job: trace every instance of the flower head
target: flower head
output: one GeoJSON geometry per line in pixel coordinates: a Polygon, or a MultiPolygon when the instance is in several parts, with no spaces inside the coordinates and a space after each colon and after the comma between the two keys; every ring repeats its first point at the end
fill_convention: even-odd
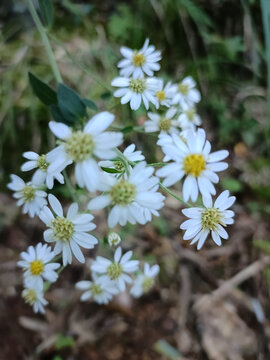
{"type": "Polygon", "coordinates": [[[200,116],[196,113],[196,109],[195,106],[190,107],[186,105],[183,105],[182,108],[182,112],[179,116],[178,119],[180,125],[183,130],[190,129],[191,129],[194,131],[196,130],[196,126],[200,126],[201,124],[201,120],[200,116]]]}
{"type": "Polygon", "coordinates": [[[170,107],[172,103],[172,97],[174,96],[175,92],[175,87],[169,81],[164,87],[164,83],[163,79],[158,79],[156,89],[155,96],[157,100],[156,105],[157,109],[159,109],[160,105],[168,107],[170,107]]]}
{"type": "Polygon", "coordinates": [[[115,157],[115,153],[114,148],[118,146],[122,143],[123,139],[122,133],[116,132],[104,132],[114,120],[114,115],[107,112],[101,112],[88,121],[83,130],[72,131],[72,129],[65,124],[52,121],[49,124],[51,131],[61,140],[61,144],[50,152],[47,156],[47,158],[50,163],[48,171],[53,172],[57,169],[64,168],[73,162],[75,163],[75,175],[77,183],[80,187],[85,187],[90,191],[95,191],[97,190],[100,178],[100,170],[96,161],[96,157],[103,159],[110,159],[115,157]]]}
{"type": "Polygon", "coordinates": [[[190,107],[197,103],[201,100],[201,96],[199,91],[195,88],[196,84],[193,78],[189,76],[185,78],[177,85],[174,85],[173,90],[174,88],[175,94],[172,99],[172,104],[179,104],[181,107],[186,106],[190,107]]]}
{"type": "Polygon", "coordinates": [[[21,178],[16,175],[11,175],[11,182],[6,186],[15,192],[13,195],[14,198],[17,199],[17,206],[23,206],[22,210],[24,214],[28,213],[30,217],[34,217],[34,216],[39,214],[41,210],[47,203],[46,199],[47,193],[44,191],[40,190],[40,186],[32,182],[25,183],[21,178]]]}
{"type": "Polygon", "coordinates": [[[120,88],[114,92],[114,97],[121,97],[121,104],[125,104],[130,102],[130,106],[132,110],[136,110],[140,107],[142,100],[147,110],[149,107],[149,102],[156,105],[157,101],[154,95],[156,91],[157,87],[157,78],[137,78],[117,77],[112,81],[111,85],[120,88]]]}
{"type": "Polygon", "coordinates": [[[159,272],[160,269],[158,265],[153,265],[151,268],[148,263],[144,263],[144,273],[137,276],[131,289],[130,292],[134,297],[139,297],[144,294],[150,291],[153,287],[155,283],[155,278],[159,272]]]}
{"type": "Polygon", "coordinates": [[[210,194],[215,195],[216,191],[212,183],[216,183],[220,180],[216,173],[217,172],[224,170],[229,166],[226,162],[220,162],[228,156],[228,151],[222,150],[212,153],[210,153],[211,147],[209,141],[205,140],[205,131],[202,129],[198,129],[196,133],[190,130],[187,135],[186,144],[177,134],[172,134],[171,138],[171,142],[167,141],[163,142],[162,149],[166,156],[166,160],[171,159],[174,161],[160,169],[156,172],[157,176],[165,177],[164,186],[170,186],[174,184],[185,176],[186,176],[183,185],[183,195],[184,201],[188,201],[189,197],[193,201],[197,200],[199,191],[204,197],[210,194]]]}
{"type": "Polygon", "coordinates": [[[161,193],[157,192],[159,179],[156,177],[152,176],[154,169],[146,166],[146,163],[142,162],[130,169],[129,175],[125,174],[119,179],[111,174],[104,173],[100,186],[100,190],[106,192],[102,195],[98,196],[89,202],[88,207],[91,210],[95,210],[103,208],[110,204],[113,206],[108,218],[108,224],[110,228],[114,227],[118,222],[122,226],[129,222],[133,224],[137,223],[144,224],[152,219],[152,215],[159,216],[158,212],[163,206],[164,197],[161,193]]]}
{"type": "Polygon", "coordinates": [[[116,246],[121,242],[121,238],[120,237],[117,233],[113,232],[111,232],[108,236],[108,242],[110,246],[116,246]]]}
{"type": "Polygon", "coordinates": [[[177,109],[172,107],[163,115],[156,113],[149,112],[147,116],[151,119],[149,120],[148,120],[144,123],[145,131],[150,133],[151,132],[169,133],[178,132],[178,129],[180,124],[179,123],[174,117],[177,111],[177,109]]]}
{"type": "Polygon", "coordinates": [[[84,291],[82,295],[81,296],[81,301],[85,301],[91,298],[95,301],[100,304],[107,304],[113,297],[115,295],[119,293],[119,290],[115,283],[109,279],[105,280],[93,273],[93,281],[81,281],[77,283],[76,284],[76,288],[84,291]]]}
{"type": "Polygon", "coordinates": [[[235,201],[235,196],[229,196],[229,191],[225,190],[219,195],[213,204],[211,196],[203,197],[204,208],[196,207],[182,210],[184,215],[190,218],[190,219],[181,224],[180,228],[186,231],[183,238],[185,240],[193,239],[191,244],[197,243],[197,250],[201,249],[207,237],[211,233],[212,238],[217,245],[221,246],[221,238],[228,239],[228,234],[224,228],[228,225],[233,223],[234,212],[228,209],[235,201]]]}
{"type": "Polygon", "coordinates": [[[94,236],[87,233],[89,231],[95,229],[96,226],[91,221],[94,217],[90,214],[78,214],[78,204],[74,203],[69,206],[66,218],[64,215],[62,206],[55,196],[50,194],[48,197],[49,203],[53,211],[53,213],[46,205],[40,213],[40,218],[49,228],[44,233],[44,240],[48,242],[55,242],[54,253],[58,254],[62,253],[63,259],[63,264],[65,265],[72,262],[72,252],[79,262],[84,263],[85,259],[80,247],[88,249],[92,249],[98,242],[94,236]]]}
{"type": "Polygon", "coordinates": [[[111,281],[118,287],[120,291],[124,291],[127,283],[131,283],[132,281],[131,277],[128,274],[135,272],[138,269],[139,261],[135,260],[130,260],[132,256],[132,251],[127,251],[122,257],[122,250],[120,246],[116,250],[114,256],[114,260],[112,261],[100,256],[98,256],[91,266],[91,270],[101,275],[99,280],[106,282],[111,281]]]}
{"type": "Polygon", "coordinates": [[[55,254],[47,244],[43,245],[39,243],[35,246],[37,247],[29,246],[27,252],[21,252],[21,259],[18,263],[19,267],[23,268],[24,272],[24,278],[27,279],[28,283],[31,283],[33,287],[39,286],[42,287],[43,283],[43,279],[52,282],[56,282],[58,275],[56,271],[61,265],[57,263],[51,263],[51,261],[55,256],[55,254]]]}
{"type": "Polygon", "coordinates": [[[125,47],[121,47],[120,50],[121,53],[125,58],[119,62],[118,66],[120,69],[120,75],[126,77],[132,76],[134,78],[142,78],[145,74],[149,76],[153,76],[154,71],[160,70],[160,66],[158,63],[161,58],[161,51],[156,51],[154,46],[149,44],[149,39],[146,39],[143,47],[139,50],[133,50],[129,48],[125,47]]]}
{"type": "Polygon", "coordinates": [[[58,180],[62,184],[64,184],[64,178],[60,171],[64,170],[60,167],[53,170],[55,171],[50,171],[48,170],[50,163],[46,154],[40,155],[31,151],[23,153],[23,157],[29,160],[23,164],[21,168],[22,171],[29,171],[33,169],[37,169],[36,170],[33,176],[33,182],[37,184],[44,185],[42,184],[46,183],[47,188],[52,189],[54,184],[54,179],[58,180]]]}
{"type": "Polygon", "coordinates": [[[22,293],[22,296],[26,303],[32,306],[35,313],[39,312],[43,314],[45,313],[44,308],[44,306],[48,304],[44,297],[43,290],[43,285],[38,283],[34,286],[30,281],[30,283],[26,281],[25,284],[25,288],[22,293]]]}

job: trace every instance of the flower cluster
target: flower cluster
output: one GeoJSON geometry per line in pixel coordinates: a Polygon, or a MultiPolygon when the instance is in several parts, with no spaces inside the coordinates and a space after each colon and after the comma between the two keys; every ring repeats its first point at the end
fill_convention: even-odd
{"type": "Polygon", "coordinates": [[[219,180],[217,173],[226,169],[228,165],[224,160],[228,155],[228,151],[222,150],[211,152],[211,146],[201,125],[201,119],[196,112],[196,106],[201,97],[194,80],[189,76],[176,84],[170,81],[165,84],[163,79],[154,77],[154,72],[160,69],[161,52],[150,45],[148,38],[140,50],[132,50],[123,46],[120,50],[124,58],[118,64],[120,75],[112,81],[112,85],[120,88],[114,92],[115,97],[120,97],[122,104],[130,103],[131,110],[137,110],[143,102],[146,109],[150,109],[142,129],[146,135],[150,133],[157,133],[157,143],[164,154],[163,163],[148,165],[143,154],[133,143],[120,151],[118,147],[124,145],[123,131],[111,131],[115,116],[107,111],[99,112],[89,120],[69,126],[65,123],[50,121],[49,128],[57,139],[55,148],[45,154],[39,155],[31,150],[22,154],[27,160],[20,169],[24,172],[34,171],[30,181],[25,183],[19,176],[12,175],[8,188],[14,191],[14,197],[24,214],[28,213],[30,217],[38,216],[45,225],[44,236],[45,244],[39,243],[35,246],[29,246],[27,252],[22,252],[18,266],[23,269],[24,287],[22,295],[26,302],[32,306],[35,312],[44,312],[44,306],[48,304],[44,296],[45,283],[54,283],[58,278],[59,272],[75,259],[82,264],[91,254],[90,252],[99,242],[95,234],[89,233],[96,229],[92,212],[106,208],[108,212],[108,235],[96,258],[90,262],[91,280],[81,280],[76,283],[76,288],[82,291],[81,301],[91,299],[100,304],[106,304],[121,292],[129,290],[132,296],[139,297],[152,289],[160,269],[158,265],[145,263],[141,272],[139,260],[133,259],[133,251],[122,252],[126,248],[115,227],[124,226],[128,223],[143,225],[151,221],[154,216],[159,216],[164,204],[165,197],[160,191],[160,187],[171,194],[173,192],[167,188],[183,180],[182,195],[184,204],[191,200],[195,204],[201,194],[203,206],[191,205],[182,211],[188,219],[179,227],[185,231],[183,238],[197,244],[197,250],[201,249],[209,234],[217,245],[221,245],[221,239],[228,239],[228,234],[224,228],[233,222],[234,211],[228,210],[235,200],[227,190],[221,193],[213,203],[212,196],[216,195],[215,185],[219,180]],[[55,181],[68,188],[74,201],[66,210],[50,191],[54,189],[55,181]],[[67,174],[66,167],[74,168],[74,174],[69,168],[70,179],[67,174]],[[82,193],[84,201],[79,200],[82,193]],[[160,167],[156,172],[155,165],[160,167]],[[82,206],[87,203],[87,209],[82,206]]]}

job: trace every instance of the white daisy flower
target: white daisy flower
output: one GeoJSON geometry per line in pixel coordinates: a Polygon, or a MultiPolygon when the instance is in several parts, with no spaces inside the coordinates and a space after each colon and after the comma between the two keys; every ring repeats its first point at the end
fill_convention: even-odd
{"type": "Polygon", "coordinates": [[[219,178],[216,172],[223,171],[229,166],[226,162],[220,162],[228,156],[228,150],[221,150],[210,154],[211,146],[209,141],[205,140],[205,132],[203,129],[199,129],[195,134],[191,129],[188,133],[186,143],[181,140],[179,136],[172,134],[172,144],[169,143],[162,146],[162,149],[166,156],[166,159],[172,159],[173,162],[156,171],[157,176],[164,177],[163,186],[171,186],[186,176],[183,185],[183,197],[184,201],[188,201],[190,197],[193,202],[197,200],[199,191],[204,196],[211,195],[209,194],[215,195],[216,191],[213,184],[218,182],[219,178]]]}
{"type": "Polygon", "coordinates": [[[121,242],[121,238],[117,233],[113,232],[111,232],[108,237],[108,242],[110,246],[116,246],[121,242]]]}
{"type": "Polygon", "coordinates": [[[196,126],[200,126],[202,122],[200,116],[196,113],[196,109],[193,105],[193,107],[189,107],[185,105],[182,107],[183,112],[179,115],[178,120],[182,129],[191,129],[194,131],[196,130],[196,126]]]}
{"type": "Polygon", "coordinates": [[[117,77],[112,81],[111,85],[117,87],[121,87],[113,93],[115,97],[121,97],[121,104],[125,104],[130,102],[130,106],[132,110],[136,110],[140,107],[142,100],[147,110],[149,107],[149,102],[154,104],[156,107],[157,101],[155,97],[155,93],[157,88],[157,78],[141,78],[139,79],[123,77],[117,77]]]}
{"type": "Polygon", "coordinates": [[[44,191],[40,190],[39,186],[31,182],[25,183],[21,178],[16,175],[11,175],[11,182],[6,186],[11,190],[16,192],[13,195],[14,198],[17,199],[17,206],[23,206],[22,209],[23,214],[28,213],[31,218],[39,214],[42,208],[47,204],[47,200],[45,199],[48,194],[44,191]]]}
{"type": "Polygon", "coordinates": [[[114,115],[108,112],[101,112],[90,119],[87,123],[82,131],[71,131],[73,129],[64,124],[52,121],[49,124],[51,130],[55,136],[61,139],[62,143],[47,155],[47,159],[51,163],[48,168],[48,172],[53,172],[57,169],[64,168],[69,164],[73,162],[75,163],[75,175],[77,183],[80,187],[85,187],[90,191],[95,191],[97,190],[100,178],[100,171],[95,157],[106,159],[110,159],[115,157],[115,153],[114,148],[120,145],[123,140],[123,135],[119,132],[104,132],[114,120],[114,115]]]}
{"type": "Polygon", "coordinates": [[[22,252],[21,255],[22,260],[17,263],[19,267],[23,268],[24,272],[24,276],[27,281],[32,284],[33,287],[42,287],[43,283],[43,279],[53,283],[57,280],[58,276],[56,270],[60,267],[60,263],[53,263],[49,262],[55,257],[55,253],[46,245],[48,244],[42,245],[42,243],[38,243],[35,248],[33,246],[29,246],[27,252],[22,252]]]}
{"type": "Polygon", "coordinates": [[[167,106],[165,107],[170,107],[172,102],[172,98],[175,94],[175,86],[172,85],[171,82],[168,82],[164,87],[164,83],[163,79],[158,79],[157,84],[155,96],[157,100],[156,106],[158,110],[160,106],[160,105],[167,106]]]}
{"type": "Polygon", "coordinates": [[[149,39],[146,39],[143,47],[139,50],[133,50],[129,48],[125,47],[121,47],[120,50],[121,53],[124,57],[124,59],[120,61],[117,65],[120,69],[120,75],[126,77],[132,76],[134,78],[140,78],[144,76],[144,73],[149,76],[153,76],[154,71],[158,71],[160,69],[160,65],[158,63],[161,59],[161,51],[156,51],[154,46],[152,45],[149,46],[149,39]]]}
{"type": "Polygon", "coordinates": [[[190,219],[181,224],[180,229],[186,230],[183,239],[188,240],[193,239],[190,245],[197,243],[197,249],[200,250],[204,244],[207,237],[210,233],[213,240],[219,247],[222,243],[220,238],[228,239],[228,234],[224,228],[228,225],[234,223],[233,217],[235,212],[227,209],[232,206],[236,198],[233,196],[229,196],[229,191],[225,190],[219,195],[213,204],[211,196],[203,197],[204,208],[200,208],[196,207],[192,208],[184,209],[182,211],[184,215],[190,218],[190,219]]]}
{"type": "Polygon", "coordinates": [[[201,96],[199,91],[195,88],[196,84],[193,78],[189,76],[185,78],[177,85],[173,85],[173,88],[175,92],[175,94],[172,99],[172,104],[179,104],[181,107],[186,105],[187,106],[192,106],[196,103],[197,103],[201,100],[201,96]]]}
{"type": "Polygon", "coordinates": [[[105,280],[93,273],[92,272],[93,280],[94,281],[80,281],[75,284],[76,288],[84,291],[80,298],[81,301],[86,301],[90,299],[91,298],[99,304],[108,304],[108,303],[113,297],[115,295],[119,293],[119,289],[118,288],[113,281],[109,280],[105,280]]]}
{"type": "Polygon", "coordinates": [[[130,290],[130,294],[135,297],[139,297],[148,292],[152,289],[155,283],[155,278],[159,272],[160,269],[158,265],[153,265],[151,268],[148,263],[144,263],[144,273],[137,276],[136,280],[135,278],[134,284],[130,290]]]}
{"type": "Polygon", "coordinates": [[[98,196],[89,202],[88,207],[91,210],[96,210],[101,209],[111,204],[113,206],[108,217],[108,224],[111,229],[118,223],[123,227],[128,222],[133,224],[137,223],[144,224],[152,219],[152,215],[159,216],[158,210],[162,208],[164,204],[163,202],[165,198],[161,193],[157,192],[159,179],[153,176],[154,168],[150,167],[147,167],[145,162],[141,162],[133,168],[130,168],[130,174],[124,174],[120,179],[111,174],[104,173],[102,179],[100,186],[100,190],[105,192],[105,194],[98,196]]]}
{"type": "MultiPolygon", "coordinates": [[[[122,154],[126,159],[128,161],[132,162],[136,162],[143,161],[145,158],[141,151],[139,150],[135,150],[135,144],[131,144],[126,148],[122,154]]],[[[117,160],[111,161],[110,160],[106,161],[100,161],[99,164],[100,167],[112,168],[117,170],[117,171],[121,172],[125,170],[123,161],[122,160],[118,158],[117,160]]],[[[117,157],[118,153],[116,151],[115,153],[115,157],[117,157]]]]}
{"type": "Polygon", "coordinates": [[[91,266],[91,270],[101,275],[99,280],[104,282],[111,281],[118,287],[120,291],[125,291],[126,283],[132,283],[132,278],[128,274],[135,272],[138,268],[139,264],[139,260],[130,260],[132,256],[132,251],[127,251],[122,257],[122,250],[120,246],[116,249],[114,256],[114,261],[112,261],[100,256],[98,256],[91,266]]]}
{"type": "Polygon", "coordinates": [[[92,214],[78,214],[78,204],[74,203],[69,206],[66,218],[63,214],[63,209],[60,203],[54,195],[49,194],[48,199],[51,207],[56,216],[54,216],[51,210],[46,206],[41,210],[39,217],[49,228],[44,233],[44,240],[50,243],[55,242],[54,252],[56,255],[62,253],[63,261],[64,266],[72,262],[72,252],[79,262],[84,263],[85,259],[80,247],[88,249],[92,249],[98,241],[94,236],[86,233],[94,229],[97,226],[90,221],[94,218],[92,214]]]}
{"type": "Polygon", "coordinates": [[[180,131],[178,129],[180,125],[178,120],[174,119],[173,119],[177,111],[177,109],[173,107],[169,108],[165,114],[166,115],[161,115],[157,113],[148,112],[147,116],[151,119],[146,121],[145,121],[144,125],[145,131],[149,133],[153,132],[170,133],[176,132],[180,131]]]}
{"type": "Polygon", "coordinates": [[[43,290],[43,286],[39,284],[36,285],[38,286],[33,286],[33,284],[25,282],[25,288],[22,293],[22,297],[23,297],[26,303],[32,306],[35,313],[40,313],[44,314],[45,313],[44,306],[48,304],[49,303],[45,300],[43,290]]]}
{"type": "Polygon", "coordinates": [[[46,183],[47,188],[52,189],[54,184],[54,179],[56,179],[59,183],[64,184],[64,178],[62,174],[61,175],[62,168],[55,169],[53,172],[49,172],[48,169],[50,163],[47,158],[47,154],[39,155],[31,150],[27,152],[23,153],[23,157],[29,160],[22,165],[21,168],[22,171],[29,171],[33,169],[37,169],[33,176],[33,181],[34,183],[42,185],[46,183]]]}

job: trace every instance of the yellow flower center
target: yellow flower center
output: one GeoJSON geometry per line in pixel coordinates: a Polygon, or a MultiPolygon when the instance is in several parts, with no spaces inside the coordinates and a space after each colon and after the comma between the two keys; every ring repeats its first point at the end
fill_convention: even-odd
{"type": "Polygon", "coordinates": [[[38,157],[37,162],[37,167],[41,170],[45,172],[47,169],[49,165],[50,164],[46,162],[46,155],[42,155],[38,157]]]}
{"type": "Polygon", "coordinates": [[[194,119],[195,113],[195,109],[192,108],[186,111],[185,112],[186,115],[189,121],[193,121],[194,119]]]}
{"type": "Polygon", "coordinates": [[[35,301],[36,302],[38,298],[36,291],[33,289],[25,289],[22,294],[23,298],[24,298],[25,302],[31,305],[34,305],[35,301]]]}
{"type": "Polygon", "coordinates": [[[99,284],[94,284],[94,283],[92,284],[90,289],[93,295],[96,296],[94,295],[99,295],[103,293],[103,291],[100,286],[99,284]]]}
{"type": "Polygon", "coordinates": [[[143,53],[139,53],[136,51],[134,51],[134,56],[133,54],[132,62],[135,67],[140,67],[145,63],[146,59],[143,53]]]}
{"type": "Polygon", "coordinates": [[[72,222],[67,219],[63,217],[56,217],[56,219],[52,221],[53,227],[53,231],[54,235],[57,239],[58,240],[65,241],[69,241],[71,238],[74,232],[74,226],[72,222]]]}
{"type": "Polygon", "coordinates": [[[187,175],[191,175],[195,177],[199,177],[202,171],[205,170],[206,167],[206,163],[204,157],[200,154],[191,154],[187,156],[184,161],[184,170],[187,175]]]}
{"type": "Polygon", "coordinates": [[[133,201],[135,196],[136,190],[136,189],[135,185],[128,182],[124,180],[123,180],[111,187],[110,193],[111,201],[113,205],[127,205],[133,201]]]}
{"type": "Polygon", "coordinates": [[[26,185],[23,189],[22,191],[24,200],[26,201],[24,202],[32,202],[34,200],[35,196],[35,189],[32,187],[28,185],[26,185]]]}
{"type": "Polygon", "coordinates": [[[178,90],[181,94],[186,95],[187,95],[189,90],[189,86],[182,83],[181,82],[178,86],[178,90]]]}
{"type": "Polygon", "coordinates": [[[143,93],[145,91],[146,87],[145,80],[143,79],[131,79],[129,83],[129,86],[130,90],[136,93],[143,93]]]}
{"type": "Polygon", "coordinates": [[[122,161],[118,160],[114,162],[114,166],[116,170],[121,171],[125,170],[124,169],[124,165],[122,161]]]}
{"type": "Polygon", "coordinates": [[[156,96],[159,101],[160,102],[164,100],[165,100],[165,96],[166,98],[165,93],[164,91],[157,91],[156,94],[156,96]]]}
{"type": "Polygon", "coordinates": [[[72,159],[73,161],[77,162],[81,162],[92,157],[94,149],[94,144],[93,137],[89,134],[84,133],[81,131],[77,131],[72,134],[70,138],[66,141],[65,145],[65,149],[67,153],[72,159]]]}
{"type": "Polygon", "coordinates": [[[143,292],[146,293],[150,291],[154,285],[155,281],[154,278],[150,277],[146,277],[143,282],[142,285],[143,292]]]}
{"type": "Polygon", "coordinates": [[[123,270],[122,265],[119,263],[112,263],[107,269],[107,273],[111,280],[115,280],[122,274],[123,270]]]}
{"type": "Polygon", "coordinates": [[[160,131],[169,131],[171,126],[171,119],[168,119],[164,118],[162,119],[161,119],[159,123],[159,127],[160,131]]]}
{"type": "Polygon", "coordinates": [[[206,208],[202,213],[201,218],[202,228],[206,230],[214,230],[216,229],[218,225],[222,223],[221,218],[221,214],[219,210],[215,208],[206,208]]]}
{"type": "Polygon", "coordinates": [[[30,270],[33,276],[34,275],[39,275],[43,272],[44,268],[44,263],[40,260],[35,260],[30,263],[30,270]]]}

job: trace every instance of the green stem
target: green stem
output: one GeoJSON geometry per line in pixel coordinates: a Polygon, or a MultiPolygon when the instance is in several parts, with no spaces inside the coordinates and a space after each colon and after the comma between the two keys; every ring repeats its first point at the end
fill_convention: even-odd
{"type": "Polygon", "coordinates": [[[63,173],[66,185],[72,198],[74,202],[78,203],[78,197],[76,191],[72,185],[68,176],[66,170],[64,170],[63,173]]]}
{"type": "Polygon", "coordinates": [[[160,182],[159,181],[159,186],[168,193],[176,199],[181,202],[185,204],[186,206],[191,207],[192,207],[192,205],[186,202],[180,197],[166,187],[160,182]]]}
{"type": "Polygon", "coordinates": [[[121,160],[121,162],[122,160],[125,168],[125,171],[129,177],[130,172],[129,171],[129,161],[127,161],[127,160],[123,154],[119,149],[115,148],[115,150],[121,160]]]}
{"type": "Polygon", "coordinates": [[[164,163],[161,163],[159,162],[157,163],[152,163],[148,164],[148,166],[157,167],[162,167],[168,164],[164,163]]]}
{"type": "Polygon", "coordinates": [[[39,18],[35,8],[31,0],[26,0],[27,6],[35,24],[41,36],[50,64],[56,80],[58,83],[62,83],[62,78],[55,59],[49,40],[47,35],[46,30],[43,26],[39,18]]]}

